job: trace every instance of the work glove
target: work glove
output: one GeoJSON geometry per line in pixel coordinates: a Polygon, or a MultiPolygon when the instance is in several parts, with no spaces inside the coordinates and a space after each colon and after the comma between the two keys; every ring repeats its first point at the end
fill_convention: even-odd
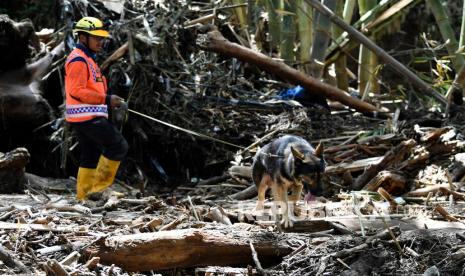
{"type": "Polygon", "coordinates": [[[119,107],[124,103],[125,103],[123,98],[122,98],[117,95],[111,95],[110,98],[110,107],[114,108],[115,107],[119,107]]]}

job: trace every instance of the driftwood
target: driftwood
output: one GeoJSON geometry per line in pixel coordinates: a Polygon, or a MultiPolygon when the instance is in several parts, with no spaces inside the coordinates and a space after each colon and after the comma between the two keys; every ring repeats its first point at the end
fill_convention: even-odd
{"type": "Polygon", "coordinates": [[[59,226],[50,226],[42,224],[36,224],[18,223],[0,222],[0,229],[9,230],[30,230],[42,232],[42,231],[49,232],[65,232],[67,233],[74,232],[77,230],[73,227],[59,226]]]}
{"type": "Polygon", "coordinates": [[[75,262],[78,261],[81,255],[76,251],[74,251],[71,253],[66,257],[62,260],[61,259],[60,264],[65,265],[70,265],[75,262]]]}
{"type": "Polygon", "coordinates": [[[211,208],[209,213],[207,216],[214,221],[227,225],[232,225],[232,224],[228,216],[223,209],[224,208],[218,207],[215,207],[211,208]]]}
{"type": "Polygon", "coordinates": [[[7,266],[12,268],[16,267],[25,273],[32,273],[30,269],[27,267],[20,261],[2,246],[0,246],[0,260],[7,266]]]}
{"type": "Polygon", "coordinates": [[[391,194],[381,187],[376,191],[385,199],[385,200],[389,202],[391,210],[394,210],[398,205],[394,198],[393,198],[391,194]]]}
{"type": "Polygon", "coordinates": [[[426,196],[430,193],[434,193],[438,191],[439,191],[440,188],[449,188],[450,186],[450,184],[435,184],[437,185],[432,185],[422,188],[411,191],[404,195],[406,197],[415,197],[426,196]]]}
{"type": "Polygon", "coordinates": [[[324,83],[288,66],[284,63],[272,59],[263,54],[254,51],[250,49],[229,41],[212,25],[206,26],[208,32],[207,35],[200,35],[197,40],[197,44],[204,50],[210,51],[231,57],[253,64],[291,83],[301,85],[309,91],[308,93],[314,93],[313,97],[322,97],[341,102],[343,104],[353,108],[361,112],[383,112],[384,110],[379,109],[372,105],[355,98],[351,97],[343,91],[337,88],[324,83]]]}
{"type": "Polygon", "coordinates": [[[434,208],[436,212],[437,212],[447,220],[449,221],[456,222],[460,222],[462,223],[459,219],[450,214],[444,208],[438,204],[434,208]]]}
{"type": "Polygon", "coordinates": [[[256,196],[257,196],[258,192],[256,186],[257,185],[252,185],[247,188],[237,193],[230,196],[232,199],[239,200],[243,200],[252,198],[256,196]]]}
{"type": "Polygon", "coordinates": [[[363,190],[372,191],[377,191],[378,187],[382,187],[388,191],[386,192],[397,194],[402,193],[406,187],[405,186],[407,180],[404,175],[397,172],[385,171],[381,171],[371,180],[363,187],[363,190]]]}
{"type": "Polygon", "coordinates": [[[53,260],[49,260],[47,263],[48,266],[52,269],[55,274],[55,275],[60,276],[66,276],[70,275],[60,263],[57,262],[59,261],[53,260]]]}
{"type": "Polygon", "coordinates": [[[228,175],[222,175],[220,176],[216,176],[208,179],[202,180],[197,183],[197,185],[201,186],[202,185],[214,185],[225,181],[229,179],[231,177],[228,175]]]}
{"type": "Polygon", "coordinates": [[[102,63],[101,68],[102,71],[107,69],[111,64],[119,59],[127,52],[128,48],[128,41],[121,46],[110,56],[102,63]]]}
{"type": "Polygon", "coordinates": [[[253,263],[250,247],[248,241],[251,240],[257,252],[261,262],[267,263],[286,255],[294,250],[286,243],[282,243],[277,234],[267,233],[262,235],[245,231],[228,231],[188,229],[184,230],[162,231],[161,232],[109,237],[102,243],[98,244],[96,249],[89,249],[88,252],[100,257],[100,263],[117,265],[128,271],[139,271],[162,270],[185,267],[216,265],[245,265],[253,263]]]}
{"type": "Polygon", "coordinates": [[[411,149],[417,144],[413,139],[409,139],[411,140],[404,141],[386,153],[382,160],[377,164],[370,167],[361,175],[356,179],[354,183],[351,187],[352,190],[359,190],[367,183],[376,176],[379,172],[403,161],[406,157],[410,155],[411,149]]]}
{"type": "Polygon", "coordinates": [[[382,161],[383,157],[370,157],[370,158],[359,160],[357,160],[353,162],[342,163],[326,167],[325,173],[330,174],[332,174],[343,173],[347,171],[351,172],[356,171],[360,171],[364,169],[369,166],[374,166],[378,164],[382,161]]]}
{"type": "Polygon", "coordinates": [[[30,156],[29,153],[26,148],[18,148],[14,150],[5,154],[4,153],[0,153],[0,169],[19,169],[23,170],[26,165],[29,161],[30,156]]]}
{"type": "Polygon", "coordinates": [[[237,176],[249,179],[252,179],[252,173],[251,166],[231,166],[228,171],[228,173],[232,176],[237,176]]]}

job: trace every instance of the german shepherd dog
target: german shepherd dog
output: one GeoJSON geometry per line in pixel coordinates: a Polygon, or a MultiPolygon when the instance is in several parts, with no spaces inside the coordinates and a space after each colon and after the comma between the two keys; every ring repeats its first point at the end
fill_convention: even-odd
{"type": "Polygon", "coordinates": [[[270,186],[274,196],[274,200],[284,204],[283,219],[281,222],[285,228],[292,227],[293,224],[289,217],[289,201],[296,203],[300,198],[303,186],[306,186],[306,192],[317,196],[321,195],[322,190],[320,178],[325,169],[325,162],[323,158],[323,147],[321,143],[315,149],[303,138],[291,135],[286,135],[273,141],[266,145],[257,152],[254,158],[252,169],[252,177],[258,191],[258,200],[255,211],[263,210],[264,206],[265,194],[270,186]],[[288,196],[288,189],[292,189],[292,194],[288,196]]]}

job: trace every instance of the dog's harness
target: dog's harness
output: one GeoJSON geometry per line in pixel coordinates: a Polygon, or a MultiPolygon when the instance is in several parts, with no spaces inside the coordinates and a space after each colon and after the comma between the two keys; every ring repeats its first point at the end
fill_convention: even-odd
{"type": "Polygon", "coordinates": [[[269,157],[276,158],[285,158],[285,156],[282,156],[269,153],[260,152],[260,154],[265,155],[269,157]]]}

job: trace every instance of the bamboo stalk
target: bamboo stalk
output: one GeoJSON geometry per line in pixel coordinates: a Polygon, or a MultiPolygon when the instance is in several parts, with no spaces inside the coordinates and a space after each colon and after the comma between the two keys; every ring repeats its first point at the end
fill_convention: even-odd
{"type": "Polygon", "coordinates": [[[310,73],[310,68],[308,62],[310,61],[310,57],[311,47],[313,43],[313,27],[312,29],[313,21],[313,12],[311,8],[304,0],[297,0],[297,12],[296,10],[297,15],[299,35],[300,45],[300,61],[302,65],[302,70],[307,73],[310,73]]]}
{"type": "Polygon", "coordinates": [[[446,46],[449,54],[450,55],[455,57],[452,60],[455,70],[459,71],[464,64],[465,60],[462,55],[457,55],[456,52],[458,49],[458,43],[453,29],[445,8],[442,4],[440,0],[427,0],[426,2],[433,13],[444,41],[449,41],[446,46]]]}
{"type": "MultiPolygon", "coordinates": [[[[337,87],[342,90],[348,91],[349,85],[347,70],[347,60],[345,55],[341,55],[335,62],[335,67],[337,83],[337,87]]],[[[343,17],[344,12],[345,8],[344,0],[337,0],[335,12],[338,16],[343,17]]],[[[335,25],[333,25],[333,37],[339,37],[344,31],[335,25]]],[[[347,1],[347,3],[353,2],[355,1],[347,1]]]]}
{"type": "Polygon", "coordinates": [[[465,0],[463,4],[462,17],[462,21],[460,34],[459,43],[459,48],[462,53],[462,50],[463,52],[462,47],[464,47],[465,41],[465,0]]]}
{"type": "Polygon", "coordinates": [[[270,39],[270,47],[271,51],[278,48],[279,43],[281,34],[280,33],[280,26],[281,18],[276,11],[280,6],[280,0],[265,0],[265,3],[266,9],[268,13],[269,29],[270,39]]]}
{"type": "Polygon", "coordinates": [[[247,30],[248,23],[246,11],[245,7],[240,4],[245,4],[245,0],[231,0],[233,5],[238,6],[234,8],[235,13],[239,22],[240,26],[243,31],[247,30]]]}
{"type": "MultiPolygon", "coordinates": [[[[461,91],[461,87],[465,82],[465,65],[460,68],[460,69],[456,74],[454,80],[448,90],[446,94],[446,99],[447,97],[448,102],[446,110],[446,115],[447,113],[448,115],[453,93],[454,94],[458,94],[459,95],[465,93],[465,91],[461,91]]],[[[460,55],[462,53],[464,49],[465,39],[465,0],[463,4],[462,17],[462,21],[460,34],[458,50],[460,55]]]]}
{"type": "MultiPolygon", "coordinates": [[[[325,53],[330,39],[330,34],[328,30],[332,29],[331,28],[331,22],[325,14],[321,13],[317,13],[315,17],[316,21],[314,37],[312,48],[311,59],[311,75],[317,79],[321,79],[323,74],[324,68],[325,53]]],[[[323,0],[323,3],[331,10],[335,10],[336,0],[323,0]]]]}
{"type": "Polygon", "coordinates": [[[346,0],[344,5],[343,16],[345,22],[349,24],[350,24],[352,20],[353,14],[356,4],[356,0],[346,0]]]}
{"type": "Polygon", "coordinates": [[[449,108],[452,100],[452,95],[456,93],[460,95],[461,94],[462,94],[461,90],[461,86],[465,81],[465,64],[456,74],[455,78],[449,88],[446,94],[447,103],[446,114],[449,112],[449,108]]]}
{"type": "Polygon", "coordinates": [[[366,46],[370,49],[383,61],[389,65],[400,75],[406,78],[419,90],[424,92],[428,94],[437,100],[441,105],[445,106],[447,102],[443,95],[439,93],[433,89],[416,75],[407,68],[401,63],[392,57],[381,48],[374,43],[368,38],[364,35],[351,26],[347,24],[341,19],[336,15],[328,8],[316,0],[304,0],[317,10],[323,14],[327,16],[336,24],[342,28],[346,31],[355,39],[366,46]]]}
{"type": "Polygon", "coordinates": [[[371,53],[370,57],[370,65],[369,70],[370,74],[370,78],[369,82],[371,87],[371,91],[375,93],[379,93],[380,89],[380,86],[378,82],[379,69],[378,71],[379,64],[379,60],[377,56],[373,53],[371,53]]]}
{"type": "MultiPolygon", "coordinates": [[[[348,24],[353,26],[354,28],[359,29],[363,24],[367,25],[382,11],[387,8],[389,4],[395,0],[383,0],[375,7],[368,12],[361,16],[359,20],[357,20],[354,24],[350,24],[352,19],[353,14],[357,0],[346,0],[346,4],[344,8],[344,21],[348,24]]],[[[336,50],[344,41],[348,39],[348,32],[343,32],[340,36],[336,38],[334,42],[327,48],[327,53],[330,53],[336,50]]]]}
{"type": "Polygon", "coordinates": [[[293,64],[295,56],[294,53],[294,43],[296,35],[295,29],[296,29],[295,19],[295,15],[296,9],[295,1],[288,1],[284,1],[284,6],[283,21],[281,27],[281,43],[280,47],[281,57],[287,64],[293,64]]]}
{"type": "MultiPolygon", "coordinates": [[[[361,21],[365,21],[364,18],[371,18],[366,21],[366,27],[360,31],[364,34],[374,33],[381,28],[387,28],[387,25],[392,24],[388,21],[399,14],[402,10],[416,5],[423,1],[421,0],[381,0],[380,4],[362,17],[359,21],[352,25],[356,29],[358,29],[360,25],[356,24],[361,21]],[[390,6],[387,4],[393,4],[390,6]],[[372,16],[376,14],[376,17],[372,16]],[[384,27],[380,27],[384,24],[384,27]]],[[[326,67],[335,62],[339,55],[349,52],[359,46],[360,42],[352,39],[348,40],[348,33],[344,32],[327,50],[326,67]]]]}
{"type": "MultiPolygon", "coordinates": [[[[362,44],[359,49],[359,57],[358,80],[358,85],[359,95],[363,98],[367,88],[369,82],[371,83],[372,73],[376,64],[372,57],[374,55],[367,47],[362,44]]],[[[376,6],[376,0],[359,0],[359,11],[361,17],[368,12],[376,6]]],[[[365,25],[366,24],[362,24],[362,30],[365,25]]],[[[371,39],[375,39],[372,35],[371,39]]],[[[371,84],[370,88],[374,88],[371,84]]]]}
{"type": "Polygon", "coordinates": [[[247,5],[246,9],[247,21],[248,25],[251,26],[256,22],[256,15],[255,11],[256,9],[257,1],[244,1],[247,5]]]}

